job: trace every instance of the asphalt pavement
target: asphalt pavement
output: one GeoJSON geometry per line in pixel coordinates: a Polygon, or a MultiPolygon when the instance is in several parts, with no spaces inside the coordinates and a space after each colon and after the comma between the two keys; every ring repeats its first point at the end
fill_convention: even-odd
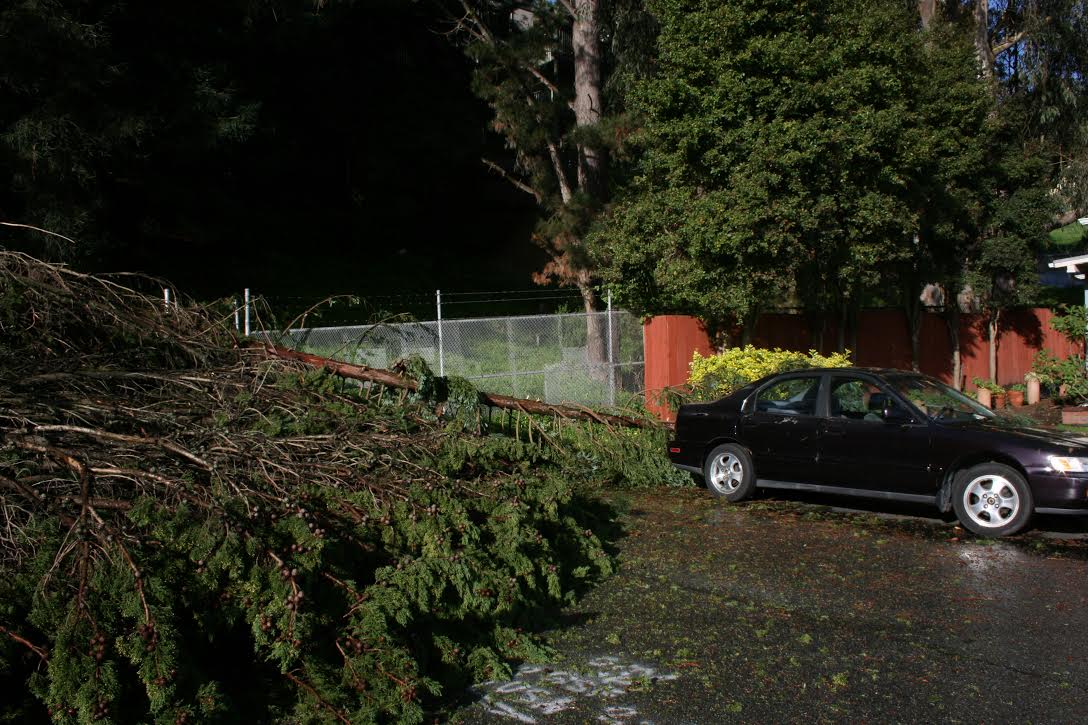
{"type": "Polygon", "coordinates": [[[521,665],[513,679],[481,686],[454,718],[465,723],[980,722],[1066,723],[1088,721],[1088,518],[1043,518],[1027,533],[1002,541],[978,540],[928,508],[860,503],[840,498],[776,495],[737,505],[717,501],[698,488],[616,496],[626,533],[616,541],[622,569],[562,615],[561,623],[546,633],[557,654],[550,662],[521,665]]]}

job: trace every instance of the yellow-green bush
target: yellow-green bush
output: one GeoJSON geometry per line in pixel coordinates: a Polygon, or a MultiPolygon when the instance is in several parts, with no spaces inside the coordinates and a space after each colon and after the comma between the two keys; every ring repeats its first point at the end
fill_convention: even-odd
{"type": "Polygon", "coordinates": [[[712,356],[704,357],[696,350],[693,358],[688,382],[693,390],[693,397],[697,399],[718,399],[749,383],[771,374],[805,368],[850,367],[849,353],[835,353],[825,356],[812,349],[807,353],[783,350],[759,348],[748,345],[742,348],[731,348],[712,356]]]}

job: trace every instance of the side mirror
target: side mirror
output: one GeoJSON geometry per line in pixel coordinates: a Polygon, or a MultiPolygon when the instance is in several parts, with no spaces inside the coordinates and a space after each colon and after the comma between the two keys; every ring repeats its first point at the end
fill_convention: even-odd
{"type": "Polygon", "coordinates": [[[883,410],[883,418],[885,423],[890,424],[908,424],[913,422],[913,417],[905,410],[900,406],[896,405],[888,400],[883,410]]]}

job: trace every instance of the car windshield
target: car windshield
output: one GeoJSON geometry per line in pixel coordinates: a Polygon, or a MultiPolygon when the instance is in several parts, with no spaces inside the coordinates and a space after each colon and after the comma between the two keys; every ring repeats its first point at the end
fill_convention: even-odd
{"type": "Polygon", "coordinates": [[[989,420],[995,417],[993,412],[951,387],[927,378],[915,376],[889,376],[888,381],[903,398],[910,401],[931,419],[949,421],[989,420]]]}

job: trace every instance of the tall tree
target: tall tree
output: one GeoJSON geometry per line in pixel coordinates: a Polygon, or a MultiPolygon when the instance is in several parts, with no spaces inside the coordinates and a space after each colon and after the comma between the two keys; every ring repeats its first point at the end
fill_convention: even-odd
{"type": "Polygon", "coordinates": [[[1043,170],[1062,205],[1054,224],[1067,223],[1088,210],[1088,69],[1088,4],[1083,0],[973,0],[974,37],[980,72],[990,81],[1003,118],[1031,148],[1031,153],[1043,156],[1050,164],[1043,170]]]}
{"type": "Polygon", "coordinates": [[[644,313],[683,312],[695,314],[719,329],[748,316],[762,304],[780,304],[793,295],[819,314],[847,309],[877,285],[885,268],[909,257],[917,217],[906,192],[910,167],[902,137],[911,122],[908,88],[901,77],[914,67],[912,17],[904,8],[883,3],[758,1],[725,3],[694,0],[657,0],[649,4],[661,23],[658,73],[633,88],[632,105],[643,121],[637,141],[642,155],[636,179],[592,238],[605,278],[624,303],[644,313]]]}
{"type": "MultiPolygon", "coordinates": [[[[616,109],[607,92],[608,79],[621,67],[632,68],[645,59],[622,56],[613,45],[630,28],[643,28],[647,22],[637,1],[621,0],[605,6],[600,0],[460,0],[454,33],[477,64],[474,90],[489,103],[494,113],[492,128],[503,136],[512,154],[511,162],[486,157],[483,162],[518,189],[532,196],[543,215],[533,237],[550,259],[534,279],[541,284],[551,281],[578,287],[586,313],[598,308],[594,264],[586,252],[584,234],[610,193],[610,154],[624,135],[622,124],[612,122],[616,109]]],[[[602,320],[590,315],[587,332],[589,352],[593,359],[604,359],[605,345],[602,320]]]]}
{"type": "Polygon", "coordinates": [[[914,164],[910,184],[911,205],[918,210],[917,249],[898,280],[899,292],[904,301],[912,334],[912,360],[917,367],[920,351],[917,346],[923,304],[920,295],[926,283],[936,284],[941,291],[938,297],[927,302],[941,304],[950,340],[952,381],[958,389],[962,383],[960,327],[960,293],[966,283],[966,263],[982,235],[989,199],[993,191],[991,170],[997,146],[995,104],[989,85],[978,76],[975,48],[962,26],[936,13],[939,5],[934,1],[929,19],[922,12],[922,34],[911,84],[912,107],[915,120],[906,138],[914,164]]]}

